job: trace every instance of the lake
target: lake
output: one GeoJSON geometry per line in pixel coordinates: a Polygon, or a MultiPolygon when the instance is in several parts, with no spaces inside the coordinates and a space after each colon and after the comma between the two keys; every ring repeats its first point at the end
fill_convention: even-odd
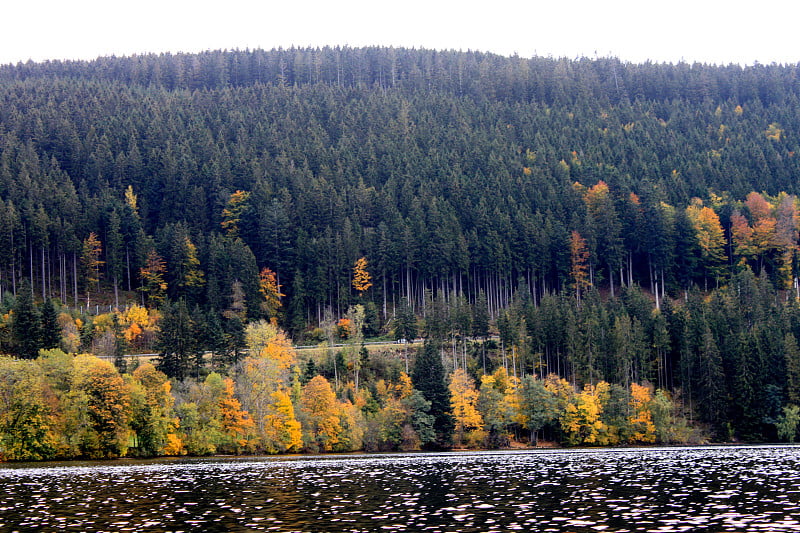
{"type": "Polygon", "coordinates": [[[800,531],[800,446],[662,448],[420,454],[229,458],[0,465],[0,531],[424,531],[439,532],[478,531],[606,532],[635,531],[673,532],[800,531]]]}

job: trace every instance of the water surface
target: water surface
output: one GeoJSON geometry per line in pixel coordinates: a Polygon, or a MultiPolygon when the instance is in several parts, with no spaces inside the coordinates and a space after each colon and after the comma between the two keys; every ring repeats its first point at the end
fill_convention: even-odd
{"type": "Polygon", "coordinates": [[[405,531],[457,532],[461,531],[646,532],[800,531],[800,447],[757,447],[669,448],[386,455],[223,459],[29,465],[0,466],[0,531],[405,531]]]}

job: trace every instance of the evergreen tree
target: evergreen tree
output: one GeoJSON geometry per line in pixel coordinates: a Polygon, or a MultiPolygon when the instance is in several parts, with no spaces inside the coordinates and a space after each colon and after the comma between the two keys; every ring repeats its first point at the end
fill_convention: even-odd
{"type": "Polygon", "coordinates": [[[417,324],[416,317],[413,310],[406,299],[404,297],[400,303],[395,320],[394,326],[395,340],[400,340],[404,339],[411,343],[417,336],[417,324]]]}
{"type": "Polygon", "coordinates": [[[196,332],[196,327],[188,309],[185,300],[181,299],[175,303],[167,302],[163,308],[159,331],[156,343],[159,351],[159,360],[157,368],[169,377],[182,380],[188,376],[193,362],[198,351],[196,332]]]}
{"type": "Polygon", "coordinates": [[[119,317],[117,313],[114,313],[112,320],[112,331],[114,339],[114,364],[120,374],[123,374],[127,372],[127,362],[124,356],[128,346],[124,335],[122,326],[119,321],[119,317]]]}
{"type": "Polygon", "coordinates": [[[789,402],[790,403],[800,407],[800,349],[794,335],[790,332],[785,334],[784,341],[784,355],[786,374],[786,395],[789,402]]]}
{"type": "Polygon", "coordinates": [[[296,271],[292,284],[292,288],[291,297],[289,305],[289,318],[290,330],[295,338],[300,338],[305,328],[306,322],[306,308],[305,304],[306,294],[304,278],[300,271],[296,271]]]}
{"type": "Polygon", "coordinates": [[[32,289],[26,279],[20,289],[14,309],[12,328],[16,356],[23,359],[35,359],[38,355],[39,350],[42,346],[42,340],[40,315],[34,305],[32,289]]]}
{"type": "Polygon", "coordinates": [[[413,368],[412,379],[415,389],[419,390],[427,401],[431,402],[430,414],[435,420],[433,426],[436,436],[435,447],[447,447],[451,444],[454,422],[450,412],[450,394],[446,381],[444,369],[439,351],[439,346],[427,340],[422,350],[418,355],[413,368]]]}
{"type": "Polygon", "coordinates": [[[485,293],[481,290],[478,295],[473,309],[472,332],[473,336],[485,339],[489,336],[489,320],[488,305],[485,293]]]}
{"type": "Polygon", "coordinates": [[[41,348],[46,349],[58,348],[61,342],[62,334],[62,329],[58,322],[58,313],[52,299],[46,299],[41,308],[41,348]]]}
{"type": "Polygon", "coordinates": [[[223,330],[226,346],[225,350],[227,355],[226,362],[229,366],[237,363],[240,359],[243,351],[246,347],[245,324],[239,316],[234,315],[225,319],[223,323],[223,330]]]}

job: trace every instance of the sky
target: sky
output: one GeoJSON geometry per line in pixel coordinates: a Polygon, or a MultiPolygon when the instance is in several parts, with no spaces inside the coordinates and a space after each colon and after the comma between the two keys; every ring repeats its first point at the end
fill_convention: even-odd
{"type": "Polygon", "coordinates": [[[0,32],[0,64],[57,59],[93,59],[99,56],[170,52],[196,52],[205,50],[349,45],[354,47],[372,45],[495,52],[503,55],[567,57],[616,57],[628,62],[698,62],[714,64],[800,63],[800,40],[795,38],[800,12],[800,2],[780,0],[762,3],[707,0],[636,1],[632,0],[484,0],[477,2],[470,0],[312,0],[220,0],[211,3],[204,0],[7,0],[0,11],[3,22],[0,32]]]}

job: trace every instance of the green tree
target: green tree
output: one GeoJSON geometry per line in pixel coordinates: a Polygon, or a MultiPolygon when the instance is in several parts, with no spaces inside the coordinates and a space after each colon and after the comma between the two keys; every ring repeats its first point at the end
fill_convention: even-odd
{"type": "Polygon", "coordinates": [[[800,404],[800,350],[796,338],[791,332],[787,332],[784,337],[784,362],[786,370],[786,396],[789,403],[796,405],[800,404]]]}
{"type": "Polygon", "coordinates": [[[523,377],[520,392],[520,416],[523,427],[530,432],[530,442],[536,446],[538,439],[538,434],[545,426],[554,422],[560,416],[558,399],[555,394],[546,388],[544,382],[530,375],[523,377]]]}
{"type": "Polygon", "coordinates": [[[780,439],[791,443],[795,442],[797,434],[797,429],[800,424],[800,408],[796,405],[788,405],[783,408],[783,416],[777,421],[777,432],[780,439]]]}
{"type": "Polygon", "coordinates": [[[7,357],[0,357],[0,460],[33,461],[52,459],[56,455],[55,429],[46,397],[46,387],[43,373],[37,365],[27,361],[14,361],[7,357]]]}
{"type": "Polygon", "coordinates": [[[113,282],[115,301],[115,306],[119,309],[119,294],[118,296],[119,283],[124,271],[124,237],[121,231],[121,219],[115,208],[109,216],[107,236],[106,239],[106,262],[108,269],[109,276],[113,282]]]}
{"type": "Polygon", "coordinates": [[[159,325],[156,343],[159,354],[158,369],[169,377],[181,380],[189,376],[192,364],[201,348],[198,345],[196,334],[196,325],[188,309],[185,301],[181,299],[175,303],[167,302],[161,312],[162,316],[159,325]]]}
{"type": "Polygon", "coordinates": [[[180,453],[181,449],[177,435],[176,420],[173,408],[174,404],[174,398],[171,391],[171,384],[166,375],[158,371],[151,363],[143,363],[131,375],[127,376],[128,382],[131,392],[131,416],[130,425],[135,434],[133,448],[136,455],[147,457],[163,454],[170,455],[180,453]]]}
{"type": "Polygon", "coordinates": [[[478,295],[473,308],[472,331],[473,336],[485,339],[489,336],[489,320],[488,305],[485,293],[481,290],[478,295]]]}
{"type": "Polygon", "coordinates": [[[404,339],[411,343],[416,338],[418,333],[417,328],[417,320],[413,310],[410,305],[407,299],[403,298],[398,307],[394,323],[394,336],[396,340],[400,340],[404,339]]]}
{"type": "Polygon", "coordinates": [[[58,348],[61,343],[62,333],[62,329],[58,322],[58,313],[52,299],[46,299],[41,308],[41,348],[46,349],[58,348]]]}
{"type": "Polygon", "coordinates": [[[42,346],[41,339],[41,325],[39,313],[34,305],[32,290],[26,279],[20,289],[13,311],[12,331],[15,348],[15,355],[24,359],[35,359],[38,355],[39,350],[42,346]]]}
{"type": "Polygon", "coordinates": [[[426,341],[421,352],[417,356],[413,369],[412,380],[415,389],[419,390],[427,401],[431,402],[429,414],[434,417],[434,431],[436,435],[435,447],[448,447],[451,442],[454,424],[450,411],[450,394],[446,383],[444,369],[439,351],[439,347],[434,343],[426,341]]]}

